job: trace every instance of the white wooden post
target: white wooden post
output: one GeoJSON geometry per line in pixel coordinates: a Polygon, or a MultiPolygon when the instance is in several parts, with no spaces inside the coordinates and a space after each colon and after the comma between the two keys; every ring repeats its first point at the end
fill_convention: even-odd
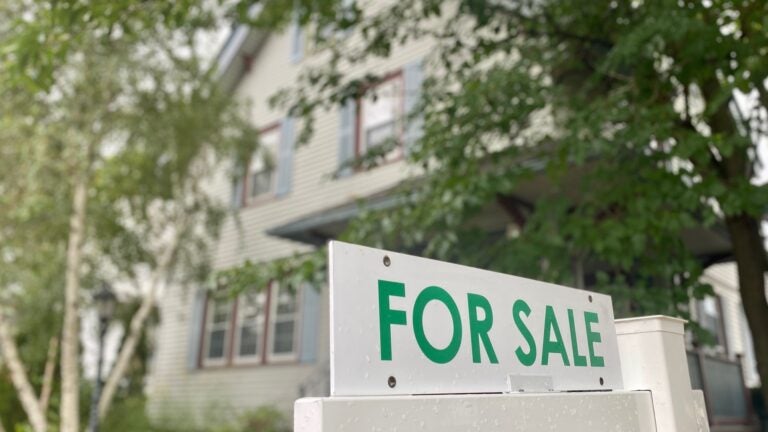
{"type": "Polygon", "coordinates": [[[378,431],[501,432],[505,431],[536,432],[544,430],[578,432],[618,430],[629,432],[709,432],[709,426],[701,392],[691,390],[684,345],[683,320],[660,316],[615,321],[625,390],[598,392],[558,392],[486,394],[370,396],[298,399],[294,411],[294,432],[378,431]]]}
{"type": "Polygon", "coordinates": [[[623,382],[626,390],[650,390],[652,397],[657,426],[659,432],[670,431],[709,431],[707,415],[701,391],[691,389],[684,339],[684,320],[665,316],[651,316],[617,320],[616,325],[622,369],[623,382]]]}
{"type": "Polygon", "coordinates": [[[613,392],[495,394],[407,396],[384,396],[308,398],[298,400],[295,405],[294,416],[294,432],[355,432],[366,431],[389,432],[466,432],[470,431],[487,432],[530,432],[553,431],[586,432],[620,431],[627,432],[656,432],[650,392],[611,391],[613,392]]]}

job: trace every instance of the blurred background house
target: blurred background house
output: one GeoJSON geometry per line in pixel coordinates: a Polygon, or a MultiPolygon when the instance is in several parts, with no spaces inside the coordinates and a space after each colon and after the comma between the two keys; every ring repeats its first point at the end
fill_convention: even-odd
{"type": "MultiPolygon", "coordinates": [[[[402,155],[417,132],[402,119],[418,97],[422,76],[422,61],[431,49],[429,40],[407,44],[385,60],[374,60],[343,72],[360,78],[369,71],[384,72],[387,78],[370,91],[377,91],[377,99],[360,99],[333,110],[320,111],[310,143],[295,147],[299,124],[286,113],[271,110],[266,102],[275,91],[294,83],[302,66],[325,61],[322,53],[309,46],[303,30],[295,24],[282,33],[266,33],[240,26],[234,29],[219,54],[220,80],[236,98],[252,102],[252,122],[261,130],[261,144],[268,152],[252,156],[240,181],[233,184],[225,171],[215,180],[215,195],[230,200],[235,213],[227,220],[214,253],[214,269],[227,269],[245,261],[266,262],[314,249],[340,233],[359,208],[361,201],[372,207],[386,207],[395,203],[391,191],[410,174],[402,155]],[[347,161],[394,137],[401,142],[382,166],[368,170],[344,169],[337,178],[332,175],[347,161]]],[[[183,416],[201,422],[209,415],[227,416],[269,404],[289,413],[296,397],[328,395],[329,387],[328,287],[304,285],[294,296],[282,289],[278,280],[258,292],[218,300],[200,287],[175,287],[162,299],[160,325],[156,332],[156,350],[147,382],[148,408],[152,417],[183,416]]],[[[715,338],[713,346],[689,336],[689,363],[693,386],[704,389],[714,430],[754,430],[754,415],[746,386],[758,385],[755,363],[732,264],[716,264],[707,271],[705,280],[714,286],[716,295],[692,304],[693,315],[715,338]]],[[[711,262],[723,259],[730,245],[725,235],[704,231],[687,234],[691,248],[711,262]]],[[[520,187],[519,202],[533,202],[547,184],[535,181],[520,187]]],[[[487,229],[503,230],[516,223],[507,216],[495,216],[486,219],[487,229]]],[[[580,286],[590,287],[587,273],[580,286]]],[[[490,211],[494,216],[507,213],[490,211]]]]}
{"type": "MultiPolygon", "coordinates": [[[[391,78],[382,84],[376,103],[367,101],[320,113],[313,138],[308,145],[294,148],[297,125],[286,113],[270,110],[266,102],[275,91],[294,82],[301,66],[309,62],[323,61],[321,53],[314,52],[301,29],[295,25],[283,33],[266,34],[240,26],[234,30],[218,56],[221,82],[232,89],[233,97],[251,100],[254,124],[261,130],[260,142],[267,151],[266,159],[259,153],[252,158],[241,181],[233,184],[225,171],[216,178],[215,194],[230,201],[236,213],[226,221],[214,255],[214,269],[227,269],[246,261],[265,262],[309,250],[329,238],[326,233],[313,231],[325,222],[339,229],[356,210],[358,199],[384,195],[402,180],[407,169],[400,150],[386,166],[367,171],[352,171],[336,180],[330,176],[343,162],[391,137],[403,135],[403,108],[419,95],[420,61],[429,48],[429,43],[412,44],[385,61],[373,62],[365,69],[349,69],[347,74],[362,75],[371,69],[391,71],[391,78]],[[270,235],[273,230],[288,226],[289,235],[270,235]],[[302,229],[294,230],[289,222],[295,222],[302,229]]],[[[147,384],[150,412],[156,419],[165,415],[190,416],[202,420],[213,411],[239,412],[265,405],[274,405],[288,413],[296,397],[328,394],[328,311],[326,286],[303,287],[293,297],[276,281],[258,294],[243,295],[234,300],[215,300],[198,287],[175,287],[164,296],[160,309],[161,321],[156,333],[156,350],[147,384]]]]}
{"type": "Polygon", "coordinates": [[[746,321],[739,293],[735,264],[729,263],[722,263],[710,266],[705,272],[704,280],[713,286],[714,295],[693,302],[692,312],[697,321],[714,339],[714,344],[703,343],[689,334],[688,341],[689,346],[688,361],[692,387],[704,391],[709,418],[713,430],[758,430],[756,414],[753,410],[753,397],[757,397],[757,392],[752,390],[760,386],[760,380],[756,367],[755,355],[749,328],[746,321]]]}

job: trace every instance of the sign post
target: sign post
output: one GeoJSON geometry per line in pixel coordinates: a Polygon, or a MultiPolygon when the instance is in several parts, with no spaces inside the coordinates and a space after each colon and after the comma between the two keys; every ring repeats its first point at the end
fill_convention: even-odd
{"type": "Polygon", "coordinates": [[[363,430],[503,431],[507,430],[534,431],[545,430],[708,431],[706,414],[696,408],[700,402],[686,383],[672,375],[687,374],[682,337],[674,340],[639,324],[620,324],[623,333],[618,337],[610,296],[443,262],[333,241],[330,245],[331,398],[300,399],[295,406],[295,432],[363,430]],[[644,347],[683,350],[682,363],[678,357],[657,356],[658,364],[645,363],[643,367],[665,367],[670,373],[661,377],[669,386],[650,385],[659,378],[651,371],[635,374],[636,358],[654,358],[654,353],[641,354],[644,347]],[[674,422],[659,421],[658,416],[678,413],[657,404],[657,392],[661,400],[693,415],[678,415],[674,422]],[[632,329],[643,328],[639,339],[632,329]]]}

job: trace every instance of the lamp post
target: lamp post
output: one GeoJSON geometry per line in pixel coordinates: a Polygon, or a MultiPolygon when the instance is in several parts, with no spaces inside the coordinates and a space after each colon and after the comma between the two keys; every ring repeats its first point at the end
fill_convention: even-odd
{"type": "Polygon", "coordinates": [[[109,323],[113,316],[116,302],[116,298],[109,284],[105,282],[93,296],[97,310],[98,316],[98,330],[99,334],[98,341],[98,349],[97,368],[91,404],[88,432],[98,432],[99,428],[99,423],[98,406],[101,392],[102,382],[101,376],[102,372],[104,344],[104,339],[109,323]]]}

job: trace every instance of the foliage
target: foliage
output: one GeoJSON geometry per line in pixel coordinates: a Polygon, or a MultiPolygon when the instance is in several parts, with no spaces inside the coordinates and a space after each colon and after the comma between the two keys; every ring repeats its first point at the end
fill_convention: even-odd
{"type": "MultiPolygon", "coordinates": [[[[581,285],[613,294],[618,316],[663,313],[689,317],[689,301],[711,293],[711,288],[699,281],[704,266],[731,257],[737,261],[742,296],[762,375],[768,376],[768,308],[763,277],[768,268],[761,225],[768,207],[768,187],[755,181],[760,162],[757,144],[768,137],[768,27],[768,4],[760,1],[703,1],[641,0],[637,1],[525,0],[521,1],[461,0],[448,3],[435,0],[404,0],[366,8],[343,1],[295,1],[290,8],[283,1],[242,1],[262,8],[253,25],[278,28],[293,16],[314,29],[315,44],[323,48],[323,61],[306,68],[296,86],[277,93],[272,102],[304,117],[301,139],[305,144],[313,132],[315,113],[336,108],[390,71],[374,71],[363,75],[344,75],[351,67],[389,56],[404,44],[427,38],[435,42],[425,61],[428,75],[420,104],[409,121],[423,121],[423,136],[407,156],[421,175],[401,187],[405,204],[390,210],[368,212],[354,222],[345,239],[562,283],[581,285]],[[731,241],[731,254],[695,246],[708,235],[731,241]]],[[[365,167],[381,155],[368,155],[352,163],[365,167]]]]}
{"type": "Polygon", "coordinates": [[[245,117],[246,112],[217,83],[216,71],[198,51],[200,35],[215,27],[214,14],[207,6],[193,2],[151,5],[129,1],[98,4],[35,1],[2,3],[1,10],[10,13],[0,18],[0,156],[0,306],[10,311],[25,365],[37,387],[48,340],[60,331],[67,241],[75,180],[84,176],[88,187],[82,288],[89,289],[104,281],[135,288],[154,271],[162,272],[157,283],[198,281],[207,277],[208,246],[215,236],[226,209],[224,198],[210,195],[206,181],[232,165],[232,157],[251,153],[257,144],[256,134],[245,117]],[[165,269],[162,257],[168,252],[170,264],[165,269]]]}
{"type": "Polygon", "coordinates": [[[281,282],[282,286],[294,291],[306,282],[316,288],[322,285],[325,279],[326,259],[325,248],[311,253],[298,254],[269,262],[257,263],[247,261],[235,268],[215,272],[213,287],[218,289],[227,288],[219,292],[228,295],[236,295],[245,291],[256,291],[266,288],[271,281],[276,280],[281,282]]]}
{"type": "Polygon", "coordinates": [[[186,431],[203,432],[287,432],[291,430],[289,421],[285,413],[271,406],[263,406],[226,419],[213,416],[207,420],[206,424],[197,426],[190,423],[189,418],[183,419],[168,412],[163,420],[151,420],[146,413],[146,399],[141,396],[131,396],[116,403],[113,409],[102,424],[102,429],[115,432],[149,431],[154,432],[182,432],[186,431]]]}
{"type": "Polygon", "coordinates": [[[266,432],[287,432],[291,430],[289,421],[283,412],[273,407],[265,406],[245,414],[242,418],[243,427],[239,430],[243,432],[249,431],[266,432]]]}
{"type": "Polygon", "coordinates": [[[216,14],[206,2],[191,0],[168,2],[147,2],[131,0],[95,3],[86,3],[75,0],[54,1],[35,0],[22,2],[9,2],[5,7],[11,18],[8,25],[16,30],[7,35],[0,57],[0,65],[17,84],[33,89],[47,89],[54,86],[58,75],[71,57],[81,51],[83,45],[95,41],[107,44],[118,42],[134,43],[156,32],[158,28],[186,30],[193,33],[201,28],[208,28],[216,24],[216,14]]]}
{"type": "MultiPolygon", "coordinates": [[[[573,283],[576,263],[586,268],[589,285],[616,295],[619,315],[656,312],[686,315],[687,298],[707,295],[711,288],[698,281],[704,265],[712,258],[692,253],[689,239],[703,228],[717,231],[726,218],[743,214],[760,219],[768,202],[766,189],[751,182],[758,165],[754,138],[766,135],[760,105],[736,118],[729,113],[734,91],[751,92],[755,100],[766,97],[766,34],[763,19],[767,6],[759,2],[620,2],[542,1],[500,2],[465,0],[452,7],[433,0],[405,0],[365,14],[340,14],[344,1],[314,9],[314,2],[297,2],[302,22],[355,28],[355,34],[316,39],[330,53],[328,62],[305,71],[298,86],[278,93],[273,102],[286,105],[306,117],[305,140],[311,135],[315,111],[331,108],[358,93],[365,84],[378,79],[378,75],[344,76],[342,66],[387,56],[400,45],[426,36],[436,39],[436,47],[426,61],[430,73],[419,110],[424,120],[423,137],[408,158],[426,174],[403,187],[407,204],[390,211],[371,212],[354,223],[348,240],[408,250],[439,258],[564,283],[573,283]],[[476,222],[491,212],[503,223],[488,227],[476,222]],[[539,193],[523,192],[537,183],[539,193]]],[[[279,25],[291,11],[279,2],[265,1],[256,26],[279,25]]]]}
{"type": "Polygon", "coordinates": [[[152,431],[156,430],[151,424],[145,412],[145,399],[141,396],[134,395],[116,402],[107,417],[101,424],[101,429],[107,431],[121,432],[144,431],[152,431]]]}
{"type": "Polygon", "coordinates": [[[3,370],[0,374],[0,422],[3,422],[4,430],[13,430],[13,425],[23,423],[26,419],[23,414],[23,412],[18,400],[15,397],[15,392],[10,379],[3,370]]]}

